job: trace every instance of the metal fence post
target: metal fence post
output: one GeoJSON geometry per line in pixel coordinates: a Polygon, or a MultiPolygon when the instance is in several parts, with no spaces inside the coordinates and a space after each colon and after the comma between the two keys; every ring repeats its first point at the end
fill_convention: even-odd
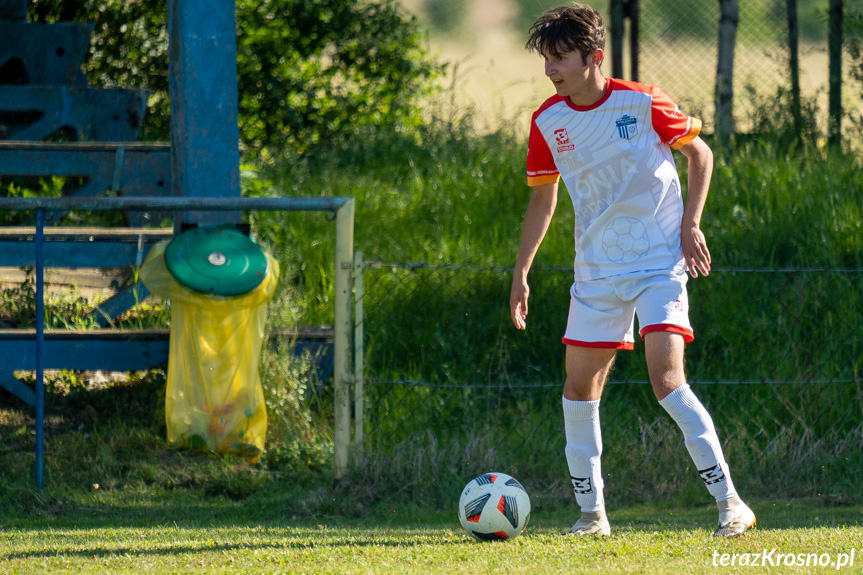
{"type": "Polygon", "coordinates": [[[354,256],[354,295],[355,299],[354,318],[354,415],[355,429],[354,433],[355,451],[355,464],[360,464],[363,454],[364,430],[364,351],[363,347],[364,339],[364,311],[363,307],[364,289],[363,285],[364,263],[361,251],[355,251],[354,256]]]}
{"type": "Polygon", "coordinates": [[[833,146],[841,145],[842,95],[842,58],[843,36],[843,0],[830,0],[829,7],[829,23],[828,46],[829,61],[828,66],[828,143],[833,146]]]}
{"type": "Polygon", "coordinates": [[[715,131],[718,136],[723,148],[729,148],[734,132],[733,104],[734,98],[734,57],[739,18],[739,9],[738,0],[720,0],[720,8],[721,14],[718,31],[718,45],[717,70],[715,84],[715,131]]]}
{"type": "Polygon", "coordinates": [[[799,47],[799,27],[797,9],[797,0],[786,0],[786,11],[788,23],[788,46],[792,103],[791,105],[795,137],[800,138],[802,135],[802,123],[801,100],[799,47]]]}
{"type": "Polygon", "coordinates": [[[637,82],[639,81],[639,56],[640,52],[639,35],[639,5],[638,0],[628,0],[625,5],[625,14],[630,22],[630,80],[637,82]]]}
{"type": "Polygon", "coordinates": [[[609,26],[611,50],[611,73],[614,78],[624,78],[623,67],[623,42],[625,33],[624,22],[625,15],[624,0],[611,0],[609,9],[610,11],[610,26],[609,26]]]}
{"type": "Polygon", "coordinates": [[[335,293],[334,352],[334,470],[336,479],[343,477],[348,470],[351,435],[350,430],[350,381],[352,373],[350,344],[352,327],[351,312],[351,300],[353,263],[351,259],[353,254],[355,200],[351,198],[336,212],[335,293]]]}
{"type": "Polygon", "coordinates": [[[35,239],[36,255],[35,267],[36,281],[36,332],[35,353],[36,357],[35,396],[35,481],[37,491],[41,492],[43,488],[44,458],[44,375],[43,365],[44,349],[44,231],[44,209],[40,208],[36,210],[36,235],[35,239]]]}

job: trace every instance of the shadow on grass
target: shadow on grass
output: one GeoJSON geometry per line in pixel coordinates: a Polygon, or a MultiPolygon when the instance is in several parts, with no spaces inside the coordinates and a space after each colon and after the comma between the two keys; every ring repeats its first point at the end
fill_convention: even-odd
{"type": "Polygon", "coordinates": [[[329,539],[325,542],[311,541],[293,541],[244,543],[228,543],[211,544],[204,542],[196,545],[188,544],[168,544],[164,547],[156,548],[144,548],[128,545],[107,549],[103,546],[63,551],[56,550],[48,551],[44,550],[28,552],[11,553],[0,556],[0,558],[7,560],[24,559],[39,559],[60,556],[98,559],[127,554],[140,556],[173,555],[204,552],[211,553],[250,550],[286,549],[295,550],[314,549],[324,547],[364,547],[368,546],[383,547],[407,547],[427,544],[427,541],[393,540],[385,540],[360,537],[340,540],[329,539]]]}

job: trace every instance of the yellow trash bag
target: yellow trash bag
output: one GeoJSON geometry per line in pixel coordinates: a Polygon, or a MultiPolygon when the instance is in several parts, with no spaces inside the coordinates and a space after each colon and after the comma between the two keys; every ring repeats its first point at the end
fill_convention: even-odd
{"type": "Polygon", "coordinates": [[[266,304],[274,295],[279,275],[279,263],[266,253],[268,270],[258,287],[242,295],[226,297],[192,291],[179,284],[172,276],[165,262],[164,254],[170,239],[153,245],[140,271],[140,279],[154,295],[171,301],[170,341],[166,399],[167,442],[175,445],[241,455],[251,462],[259,461],[264,448],[267,418],[259,371],[259,365],[266,318],[266,304]]]}

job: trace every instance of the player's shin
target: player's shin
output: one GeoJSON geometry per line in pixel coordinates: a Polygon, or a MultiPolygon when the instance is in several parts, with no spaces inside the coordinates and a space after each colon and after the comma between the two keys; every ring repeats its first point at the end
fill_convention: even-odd
{"type": "Polygon", "coordinates": [[[599,417],[599,400],[591,401],[574,401],[563,398],[563,406],[566,440],[565,453],[576,500],[583,512],[591,512],[604,511],[603,484],[601,473],[601,462],[602,444],[599,417]]]}
{"type": "Polygon", "coordinates": [[[683,384],[658,403],[671,415],[683,433],[686,447],[705,485],[712,496],[719,502],[735,496],[735,491],[714,425],[710,415],[688,385],[683,384]]]}

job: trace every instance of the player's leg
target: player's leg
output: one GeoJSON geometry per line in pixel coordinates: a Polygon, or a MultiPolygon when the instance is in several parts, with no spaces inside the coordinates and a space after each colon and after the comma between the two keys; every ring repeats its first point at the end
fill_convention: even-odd
{"type": "Polygon", "coordinates": [[[567,377],[562,398],[566,441],[565,452],[575,497],[582,514],[580,518],[567,533],[581,535],[610,535],[610,528],[605,512],[601,466],[602,445],[599,412],[601,394],[615,358],[616,349],[594,349],[567,345],[566,354],[566,365],[567,377]]]}
{"type": "Polygon", "coordinates": [[[567,400],[584,402],[599,401],[613,364],[617,349],[597,349],[568,345],[566,345],[566,378],[563,395],[567,400]]]}
{"type": "Polygon", "coordinates": [[[617,349],[632,349],[634,306],[619,299],[611,282],[600,280],[587,282],[577,282],[572,285],[570,310],[564,342],[566,346],[566,368],[567,376],[562,399],[566,441],[565,453],[576,500],[582,512],[581,517],[567,533],[580,535],[588,534],[609,535],[610,529],[605,513],[601,467],[602,444],[599,414],[600,398],[614,360],[617,349]]]}
{"type": "Polygon", "coordinates": [[[717,502],[720,514],[716,536],[738,536],[755,525],[755,515],[736,493],[711,416],[686,383],[684,368],[684,337],[680,334],[667,331],[652,331],[644,335],[645,346],[649,373],[654,392],[660,404],[673,418],[683,432],[685,445],[708,490],[717,502]]]}
{"type": "Polygon", "coordinates": [[[644,334],[645,351],[650,381],[655,395],[660,403],[672,392],[686,383],[684,367],[684,339],[682,335],[666,331],[654,331],[644,334]]]}

